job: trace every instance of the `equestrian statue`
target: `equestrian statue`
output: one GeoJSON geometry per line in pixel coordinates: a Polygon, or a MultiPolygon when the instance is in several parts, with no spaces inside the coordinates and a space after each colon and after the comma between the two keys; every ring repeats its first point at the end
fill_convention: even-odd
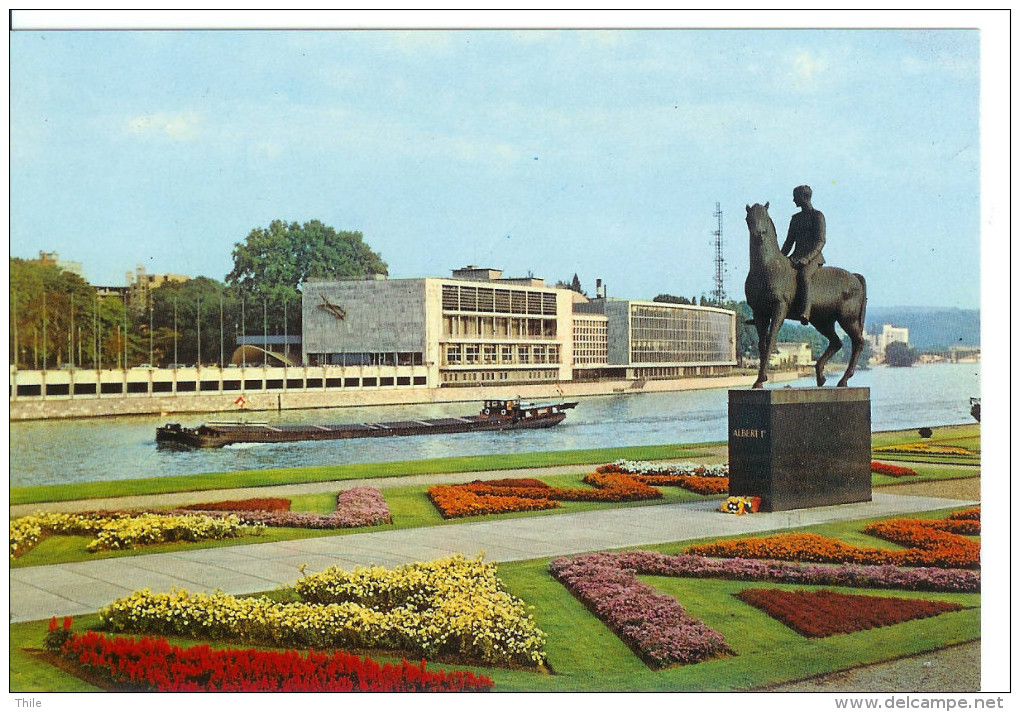
{"type": "Polygon", "coordinates": [[[843,347],[834,327],[838,323],[851,339],[851,353],[847,369],[836,386],[845,387],[854,370],[864,346],[866,295],[866,282],[863,276],[838,268],[825,266],[821,251],[825,241],[825,217],[811,205],[811,188],[799,185],[794,191],[794,202],[802,210],[792,217],[786,241],[780,249],[774,224],[768,213],[769,202],[746,207],[750,242],[750,268],[745,283],[746,300],[753,312],[753,322],[758,334],[760,361],[758,376],[752,388],[761,388],[768,379],[767,373],[769,356],[775,349],[779,330],[787,317],[814,326],[830,343],[815,365],[817,386],[825,384],[824,368],[829,359],[843,347]]]}

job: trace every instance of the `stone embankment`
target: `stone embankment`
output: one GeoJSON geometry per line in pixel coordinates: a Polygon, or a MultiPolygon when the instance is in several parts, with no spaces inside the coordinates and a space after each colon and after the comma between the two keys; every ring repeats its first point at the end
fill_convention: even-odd
{"type": "MultiPolygon", "coordinates": [[[[525,399],[556,399],[619,394],[684,391],[720,388],[747,388],[754,380],[753,374],[664,380],[568,382],[509,386],[504,388],[484,387],[390,387],[320,390],[251,391],[240,393],[214,393],[144,394],[121,396],[11,398],[10,403],[10,421],[112,416],[215,412],[228,413],[298,409],[464,402],[478,402],[495,397],[520,396],[525,399]]],[[[796,372],[770,374],[774,383],[798,379],[796,372]]]]}

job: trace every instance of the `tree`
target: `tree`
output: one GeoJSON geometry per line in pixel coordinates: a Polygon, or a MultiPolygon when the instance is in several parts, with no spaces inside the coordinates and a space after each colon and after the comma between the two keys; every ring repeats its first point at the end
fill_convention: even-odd
{"type": "MultiPolygon", "coordinates": [[[[151,318],[152,330],[151,338],[152,358],[151,363],[165,365],[171,363],[227,363],[236,345],[235,331],[240,329],[240,301],[237,295],[220,282],[206,277],[198,277],[184,282],[166,282],[151,292],[152,312],[151,318]]],[[[148,329],[150,316],[147,312],[141,316],[141,330],[145,335],[142,346],[148,362],[150,343],[148,329]]],[[[256,333],[262,333],[262,306],[257,309],[259,328],[256,333]]]]}
{"type": "MultiPolygon", "coordinates": [[[[99,360],[96,344],[103,343],[103,365],[116,364],[116,353],[112,345],[117,329],[124,330],[122,306],[117,299],[104,300],[110,304],[100,304],[94,288],[78,275],[36,261],[11,258],[9,271],[10,281],[10,330],[9,353],[10,363],[21,368],[53,368],[65,363],[73,363],[77,366],[95,366],[99,360]],[[102,333],[102,341],[96,337],[102,333]]],[[[129,321],[128,330],[130,335],[133,326],[129,321]]]]}
{"type": "Polygon", "coordinates": [[[583,295],[586,294],[582,288],[581,283],[577,274],[575,273],[572,280],[570,288],[573,291],[583,295]]]}
{"type": "Polygon", "coordinates": [[[748,323],[753,317],[753,312],[748,304],[744,301],[737,302],[729,301],[722,306],[736,313],[736,356],[750,359],[758,357],[758,347],[757,332],[754,326],[748,323]]]}
{"type": "Polygon", "coordinates": [[[300,285],[308,279],[331,279],[354,278],[372,274],[388,274],[388,265],[364,242],[362,232],[337,231],[315,219],[302,225],[275,220],[266,228],[256,228],[249,233],[244,242],[236,243],[233,252],[234,267],[225,279],[239,299],[243,299],[255,309],[245,309],[246,333],[263,333],[263,305],[273,323],[281,323],[286,310],[288,333],[300,333],[300,285]]]}
{"type": "Polygon", "coordinates": [[[682,297],[664,293],[656,296],[652,301],[662,303],[687,304],[693,304],[693,302],[684,297],[682,297]]]}
{"type": "Polygon", "coordinates": [[[918,352],[907,344],[902,342],[895,342],[888,345],[885,350],[885,361],[887,365],[899,367],[908,367],[913,365],[918,359],[918,352]]]}

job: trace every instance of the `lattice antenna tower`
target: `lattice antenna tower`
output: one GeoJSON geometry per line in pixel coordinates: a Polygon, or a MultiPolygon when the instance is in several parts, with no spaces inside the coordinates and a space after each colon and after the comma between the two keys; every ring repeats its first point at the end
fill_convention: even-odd
{"type": "Polygon", "coordinates": [[[717,228],[713,233],[715,240],[715,288],[712,293],[712,297],[714,302],[721,304],[726,301],[726,296],[724,283],[725,273],[725,265],[723,253],[723,246],[722,213],[720,204],[717,201],[714,215],[717,219],[717,228]]]}

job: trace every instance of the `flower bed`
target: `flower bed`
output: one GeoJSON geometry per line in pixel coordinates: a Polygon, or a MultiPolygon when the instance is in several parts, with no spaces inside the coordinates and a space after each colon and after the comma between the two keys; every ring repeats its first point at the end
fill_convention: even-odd
{"type": "Polygon", "coordinates": [[[248,526],[235,516],[213,517],[198,513],[170,514],[143,513],[135,514],[112,512],[79,513],[39,513],[11,521],[11,559],[21,555],[44,537],[53,534],[84,535],[96,537],[85,546],[89,552],[129,549],[137,546],[176,542],[193,542],[261,534],[261,526],[248,526]]]}
{"type": "Polygon", "coordinates": [[[892,565],[866,566],[849,563],[830,565],[736,558],[721,560],[687,553],[676,555],[637,550],[625,552],[602,552],[555,559],[549,565],[549,572],[601,619],[647,663],[653,666],[695,662],[730,652],[720,634],[688,615],[677,601],[654,590],[636,578],[638,574],[691,578],[701,578],[778,583],[961,593],[980,592],[980,574],[975,571],[929,567],[903,569],[892,565]]]}
{"type": "Polygon", "coordinates": [[[833,538],[811,533],[796,533],[719,542],[689,547],[687,553],[718,557],[764,559],[829,563],[885,564],[901,566],[931,566],[953,568],[978,568],[980,559],[980,544],[948,531],[943,531],[940,527],[952,527],[943,520],[888,520],[869,525],[864,532],[910,547],[906,549],[896,550],[850,545],[833,538]]]}
{"type": "Polygon", "coordinates": [[[728,469],[726,465],[707,466],[684,463],[677,465],[666,465],[621,461],[597,468],[596,472],[585,476],[582,481],[592,488],[558,488],[531,478],[478,481],[455,485],[438,485],[428,489],[428,496],[444,518],[454,518],[526,511],[536,511],[556,508],[559,501],[610,502],[642,501],[663,498],[656,486],[679,486],[703,495],[719,495],[728,493],[728,469]]]}
{"type": "Polygon", "coordinates": [[[100,618],[110,631],[173,635],[182,634],[234,641],[250,641],[268,645],[322,648],[375,648],[408,651],[427,656],[456,655],[487,663],[535,666],[543,664],[545,636],[520,600],[507,593],[496,576],[495,565],[456,556],[427,563],[418,563],[391,570],[374,567],[346,572],[336,567],[301,579],[295,587],[303,602],[279,603],[263,597],[239,598],[221,593],[193,594],[180,590],[158,595],[143,589],[100,610],[100,618]]]}
{"type": "Polygon", "coordinates": [[[948,518],[950,520],[969,520],[980,521],[980,507],[976,507],[950,514],[948,518]]]}
{"type": "Polygon", "coordinates": [[[380,489],[369,487],[356,487],[339,492],[337,499],[337,508],[333,513],[326,515],[304,512],[293,512],[282,510],[241,510],[226,512],[214,510],[201,510],[202,514],[212,517],[235,516],[247,522],[264,526],[318,529],[330,529],[351,528],[391,523],[391,514],[380,489]]]}
{"type": "Polygon", "coordinates": [[[904,454],[945,455],[966,456],[975,457],[977,453],[964,447],[951,445],[937,445],[929,443],[905,443],[901,444],[873,448],[873,452],[880,452],[904,454]]]}
{"type": "Polygon", "coordinates": [[[877,461],[871,461],[871,472],[894,477],[916,476],[920,473],[913,469],[894,465],[877,461]]]}
{"type": "Polygon", "coordinates": [[[250,649],[211,649],[206,645],[186,647],[172,646],[164,639],[109,637],[91,631],[82,635],[72,634],[58,650],[61,656],[120,689],[166,692],[343,692],[482,691],[492,689],[492,679],[469,672],[429,670],[424,660],[419,666],[408,663],[381,665],[374,660],[340,652],[329,654],[310,652],[303,654],[290,650],[285,652],[250,649]]]}
{"type": "Polygon", "coordinates": [[[635,475],[646,476],[678,477],[691,476],[714,477],[729,477],[729,464],[707,465],[697,464],[689,462],[675,463],[664,463],[641,461],[619,460],[599,468],[598,472],[612,472],[635,475]]]}
{"type": "Polygon", "coordinates": [[[484,483],[474,482],[458,485],[437,485],[426,490],[430,500],[444,518],[457,518],[482,515],[500,514],[514,512],[547,510],[559,507],[557,503],[549,499],[524,496],[528,491],[523,489],[517,490],[511,487],[491,488],[484,483]]]}
{"type": "Polygon", "coordinates": [[[963,606],[956,603],[861,595],[844,594],[826,590],[812,590],[788,591],[777,589],[756,588],[743,590],[734,595],[739,599],[759,609],[806,637],[819,638],[888,626],[907,621],[939,615],[946,612],[962,610],[963,606]]]}
{"type": "Polygon", "coordinates": [[[688,613],[676,599],[661,593],[636,578],[633,571],[616,566],[611,559],[603,559],[598,554],[553,560],[548,567],[552,575],[637,653],[650,666],[660,668],[675,664],[690,664],[732,653],[722,635],[688,613]]]}
{"type": "Polygon", "coordinates": [[[909,548],[901,554],[906,565],[936,565],[954,568],[976,568],[980,561],[980,543],[948,530],[972,531],[974,523],[966,521],[937,520],[895,519],[873,523],[864,529],[865,533],[885,539],[909,548]]]}
{"type": "Polygon", "coordinates": [[[453,518],[513,512],[546,510],[558,507],[557,501],[623,502],[662,498],[661,492],[629,476],[613,473],[595,473],[584,476],[584,482],[594,488],[557,488],[533,479],[506,479],[494,481],[476,481],[455,485],[438,485],[428,489],[428,496],[444,518],[453,518]]]}
{"type": "Polygon", "coordinates": [[[283,498],[251,498],[251,499],[203,503],[184,506],[177,509],[189,511],[288,511],[291,506],[291,500],[283,498]]]}
{"type": "Polygon", "coordinates": [[[976,571],[930,567],[920,567],[905,569],[890,565],[869,565],[847,564],[829,565],[739,558],[727,559],[714,559],[692,554],[669,555],[647,551],[631,551],[613,554],[595,554],[591,556],[610,557],[618,567],[630,569],[642,574],[694,578],[702,578],[796,584],[962,593],[975,593],[980,591],[980,573],[976,571]]]}

